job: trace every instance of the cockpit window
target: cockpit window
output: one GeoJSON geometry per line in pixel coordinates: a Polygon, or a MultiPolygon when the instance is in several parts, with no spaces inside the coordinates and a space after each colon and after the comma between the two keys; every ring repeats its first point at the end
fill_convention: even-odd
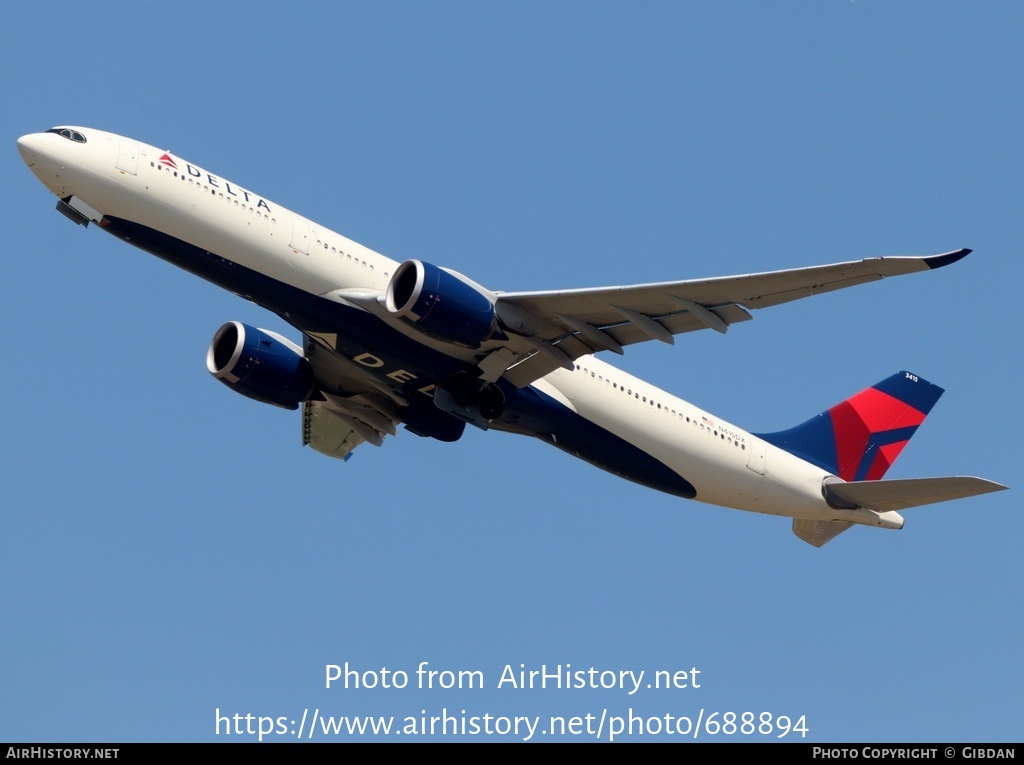
{"type": "Polygon", "coordinates": [[[81,132],[67,128],[52,128],[45,132],[57,134],[74,142],[82,143],[86,143],[86,138],[81,132]]]}

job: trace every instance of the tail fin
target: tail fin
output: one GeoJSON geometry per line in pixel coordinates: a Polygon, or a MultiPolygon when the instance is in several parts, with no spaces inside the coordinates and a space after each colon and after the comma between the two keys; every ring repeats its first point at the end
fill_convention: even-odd
{"type": "Polygon", "coordinates": [[[902,371],[851,397],[792,429],[768,434],[760,434],[759,437],[847,481],[877,480],[882,478],[944,391],[939,387],[909,372],[902,371]]]}

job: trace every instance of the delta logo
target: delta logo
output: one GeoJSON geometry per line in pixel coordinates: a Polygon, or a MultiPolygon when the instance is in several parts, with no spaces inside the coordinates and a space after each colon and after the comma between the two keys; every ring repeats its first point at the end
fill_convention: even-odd
{"type": "Polygon", "coordinates": [[[213,190],[219,191],[222,196],[226,195],[238,198],[244,198],[244,202],[255,205],[256,209],[271,213],[271,209],[265,200],[240,187],[235,187],[229,182],[202,170],[186,162],[183,172],[169,153],[164,153],[156,162],[181,173],[183,178],[186,174],[201,184],[206,184],[213,190]]]}

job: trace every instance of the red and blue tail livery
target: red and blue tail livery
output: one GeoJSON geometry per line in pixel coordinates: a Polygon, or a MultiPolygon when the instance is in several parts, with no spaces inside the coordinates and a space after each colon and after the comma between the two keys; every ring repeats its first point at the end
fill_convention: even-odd
{"type": "MultiPolygon", "coordinates": [[[[398,262],[165,150],[121,135],[88,128],[61,126],[19,138],[18,151],[33,174],[57,197],[56,210],[79,226],[90,224],[263,307],[302,335],[297,343],[276,332],[229,320],[216,332],[207,355],[208,371],[228,388],[263,403],[301,411],[301,442],[322,454],[346,461],[362,443],[380,446],[400,428],[444,443],[460,439],[467,425],[531,436],[627,480],[682,498],[792,519],[797,537],[819,547],[855,524],[896,530],[904,524],[896,510],[1005,489],[1000,484],[974,477],[881,480],[943,391],[907,371],[889,378],[793,429],[758,437],[605,362],[598,354],[624,354],[627,346],[652,340],[673,344],[676,335],[708,329],[721,333],[752,318],[752,312],[818,294],[906,274],[932,272],[954,264],[972,252],[965,248],[930,256],[893,256],[724,277],[591,288],[517,292],[490,290],[459,272],[414,258],[398,262]]],[[[504,483],[522,479],[522,470],[489,459],[486,464],[466,466],[494,474],[486,501],[500,500],[504,483]]],[[[544,478],[532,474],[528,479],[542,489],[544,478]]]]}
{"type": "Polygon", "coordinates": [[[765,440],[847,481],[877,480],[883,477],[941,396],[943,389],[910,372],[902,371],[858,393],[792,429],[759,436],[765,440]]]}

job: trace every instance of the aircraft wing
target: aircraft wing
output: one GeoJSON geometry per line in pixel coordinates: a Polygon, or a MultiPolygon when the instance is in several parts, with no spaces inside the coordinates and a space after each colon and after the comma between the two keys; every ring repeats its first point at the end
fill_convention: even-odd
{"type": "Polygon", "coordinates": [[[504,350],[496,353],[490,370],[486,358],[481,365],[486,378],[502,376],[520,388],[560,367],[570,368],[573,359],[605,349],[621,354],[625,345],[655,339],[672,344],[674,334],[709,328],[725,333],[729,325],[751,319],[750,311],[893,276],[929,270],[952,264],[972,252],[967,248],[937,255],[922,257],[878,257],[857,261],[779,271],[696,280],[573,290],[499,293],[495,309],[504,327],[512,333],[504,350]]]}
{"type": "Polygon", "coordinates": [[[331,352],[332,337],[306,334],[304,338],[305,354],[312,367],[317,390],[314,398],[302,403],[302,443],[329,457],[347,460],[353,449],[365,441],[380,447],[386,435],[395,435],[400,420],[397,411],[403,403],[389,389],[376,385],[371,377],[356,364],[337,354],[331,352]]]}

